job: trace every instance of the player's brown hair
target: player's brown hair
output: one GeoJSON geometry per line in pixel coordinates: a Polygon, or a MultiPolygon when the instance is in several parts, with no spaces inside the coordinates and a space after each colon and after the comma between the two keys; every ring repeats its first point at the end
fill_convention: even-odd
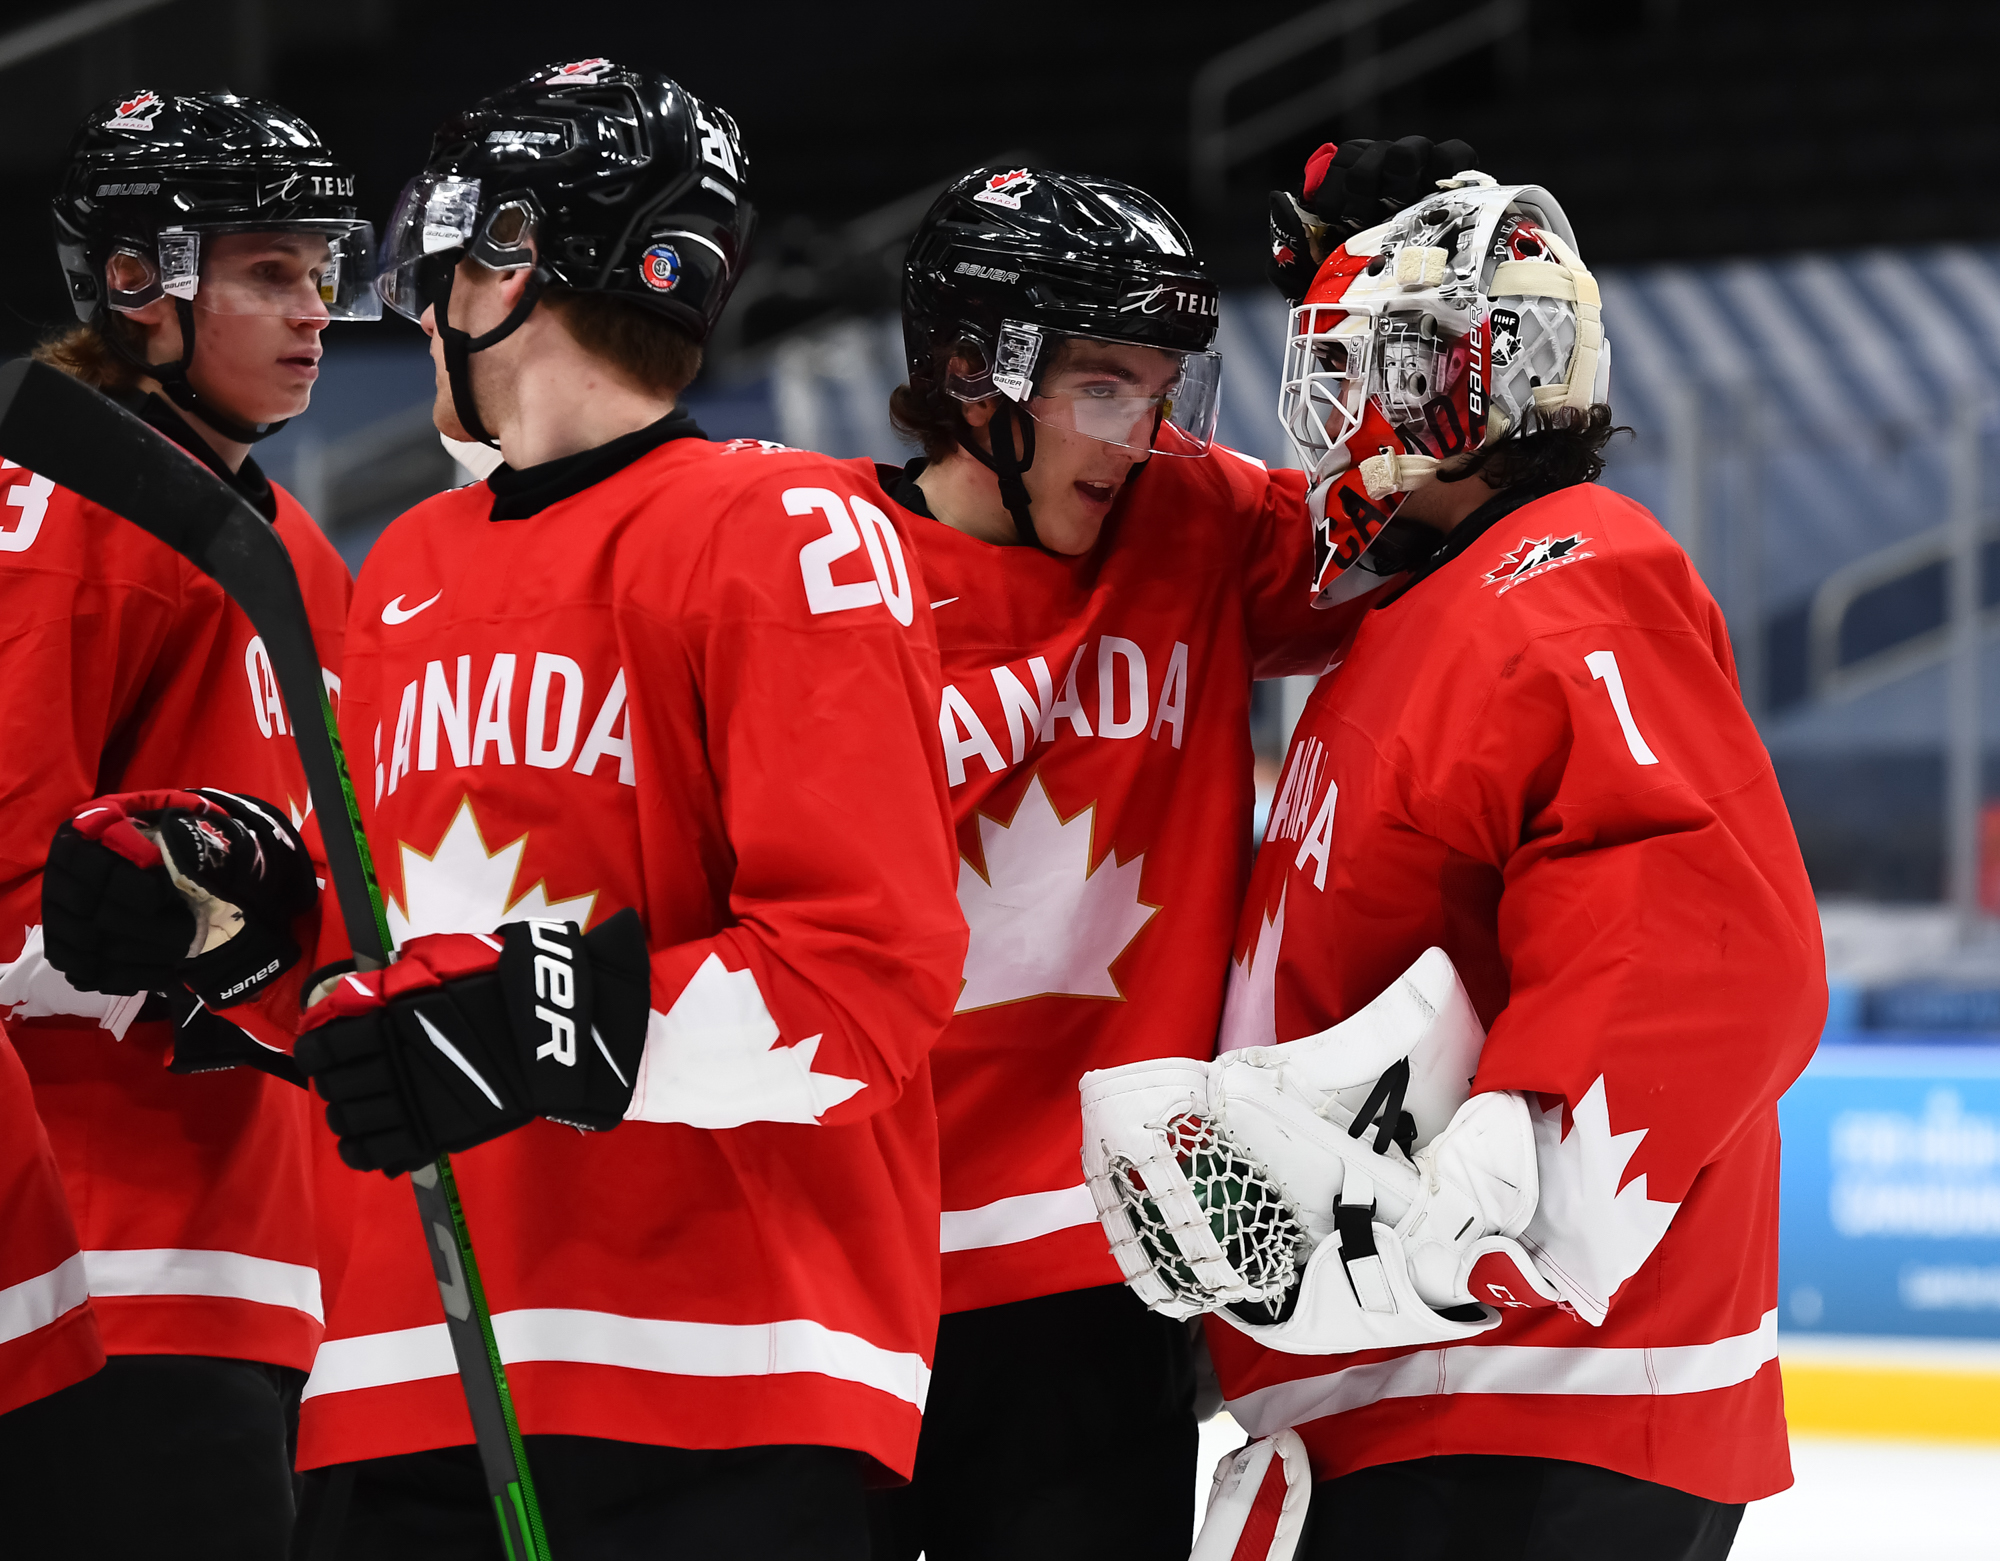
{"type": "Polygon", "coordinates": [[[936,367],[926,388],[921,393],[908,384],[897,386],[891,393],[888,407],[891,427],[902,440],[919,445],[928,460],[935,462],[948,456],[968,439],[970,430],[964,420],[961,403],[942,388],[954,358],[969,364],[983,363],[984,357],[976,345],[962,342],[952,349],[935,354],[936,367]]]}
{"type": "Polygon", "coordinates": [[[610,295],[550,287],[542,299],[579,345],[649,392],[679,395],[693,382],[703,363],[703,348],[687,332],[654,311],[610,295]]]}
{"type": "Polygon", "coordinates": [[[1598,480],[1605,468],[1604,449],[1613,434],[1633,431],[1628,427],[1614,426],[1611,407],[1599,402],[1584,410],[1564,407],[1537,414],[1500,439],[1484,445],[1447,474],[1440,472],[1440,480],[1456,482],[1478,473],[1496,491],[1529,484],[1545,492],[1598,480]]]}
{"type": "Polygon", "coordinates": [[[133,389],[141,376],[138,368],[114,351],[103,332],[105,328],[116,331],[131,331],[125,322],[115,318],[104,322],[104,328],[95,323],[80,323],[56,330],[35,346],[32,357],[102,391],[115,393],[133,389]]]}

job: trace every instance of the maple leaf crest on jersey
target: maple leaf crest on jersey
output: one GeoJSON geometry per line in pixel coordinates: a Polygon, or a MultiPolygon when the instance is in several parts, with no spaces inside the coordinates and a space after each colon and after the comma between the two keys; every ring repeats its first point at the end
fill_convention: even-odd
{"type": "Polygon", "coordinates": [[[1501,587],[1496,594],[1501,595],[1526,581],[1556,568],[1596,556],[1582,547],[1591,539],[1579,533],[1563,537],[1546,536],[1538,540],[1524,538],[1518,546],[1507,554],[1496,568],[1484,576],[1484,583],[1501,587]]]}

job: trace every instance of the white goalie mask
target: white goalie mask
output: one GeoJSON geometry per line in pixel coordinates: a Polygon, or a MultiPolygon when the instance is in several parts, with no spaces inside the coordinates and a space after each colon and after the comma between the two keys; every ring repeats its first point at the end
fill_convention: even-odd
{"type": "Polygon", "coordinates": [[[1280,420],[1312,483],[1314,518],[1324,536],[1315,594],[1324,595],[1379,531],[1379,514],[1356,536],[1342,535],[1343,517],[1326,511],[1331,483],[1358,463],[1368,499],[1382,504],[1428,480],[1437,464],[1563,406],[1582,410],[1609,397],[1609,347],[1603,333],[1597,284],[1577,254],[1573,229],[1554,198],[1537,185],[1497,186],[1487,175],[1469,171],[1376,228],[1357,234],[1326,260],[1305,299],[1292,310],[1279,402],[1280,420]]]}

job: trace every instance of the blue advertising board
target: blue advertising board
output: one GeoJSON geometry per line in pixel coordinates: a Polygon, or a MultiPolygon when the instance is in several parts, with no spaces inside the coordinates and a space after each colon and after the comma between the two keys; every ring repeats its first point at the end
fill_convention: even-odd
{"type": "Polygon", "coordinates": [[[1779,1312],[1781,1328],[1807,1332],[2000,1339],[2000,1046],[1825,1045],[1779,1106],[1784,1143],[1779,1312]]]}

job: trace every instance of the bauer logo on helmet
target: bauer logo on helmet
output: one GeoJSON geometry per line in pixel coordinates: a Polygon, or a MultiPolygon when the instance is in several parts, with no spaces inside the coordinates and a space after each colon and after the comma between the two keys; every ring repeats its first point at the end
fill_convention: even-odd
{"type": "Polygon", "coordinates": [[[640,257],[639,269],[641,277],[647,287],[658,292],[670,292],[677,287],[681,273],[681,261],[677,252],[671,245],[660,243],[647,248],[640,257]]]}
{"type": "Polygon", "coordinates": [[[143,90],[118,104],[111,119],[106,122],[106,128],[151,130],[156,118],[164,104],[158,94],[149,90],[143,90]]]}

